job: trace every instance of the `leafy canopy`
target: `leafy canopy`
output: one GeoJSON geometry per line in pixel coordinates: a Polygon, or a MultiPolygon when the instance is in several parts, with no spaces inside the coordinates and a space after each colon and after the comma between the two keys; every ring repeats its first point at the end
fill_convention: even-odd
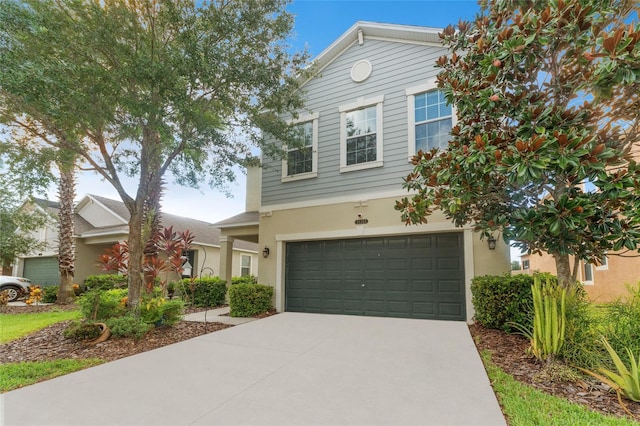
{"type": "Polygon", "coordinates": [[[636,162],[634,145],[638,143],[640,118],[640,32],[637,3],[625,0],[539,1],[496,1],[485,1],[474,23],[459,22],[457,31],[449,25],[440,36],[450,50],[450,55],[438,59],[438,87],[444,91],[447,101],[457,107],[458,123],[453,127],[449,147],[442,151],[419,152],[413,159],[415,169],[405,180],[404,187],[416,193],[398,202],[396,206],[406,223],[423,223],[434,210],[439,209],[458,226],[472,225],[485,236],[500,232],[504,240],[530,252],[548,252],[567,264],[569,254],[588,261],[597,261],[606,251],[637,250],[640,242],[640,168],[636,162]]]}
{"type": "Polygon", "coordinates": [[[287,0],[226,0],[202,2],[193,0],[116,0],[108,1],[76,0],[0,0],[0,120],[10,124],[14,130],[12,142],[29,151],[40,150],[43,145],[78,161],[80,168],[98,173],[116,189],[131,214],[129,225],[129,279],[130,301],[135,305],[139,291],[145,223],[155,223],[153,217],[157,213],[164,178],[168,174],[178,183],[195,187],[203,183],[219,187],[234,179],[234,166],[245,162],[253,147],[259,146],[266,155],[279,155],[281,150],[261,137],[265,131],[284,142],[295,140],[295,131],[279,117],[302,109],[302,93],[298,90],[300,78],[306,74],[307,53],[290,54],[286,39],[293,27],[293,16],[285,11],[287,0]],[[122,181],[125,176],[135,176],[139,183],[133,192],[129,192],[122,181]]]}

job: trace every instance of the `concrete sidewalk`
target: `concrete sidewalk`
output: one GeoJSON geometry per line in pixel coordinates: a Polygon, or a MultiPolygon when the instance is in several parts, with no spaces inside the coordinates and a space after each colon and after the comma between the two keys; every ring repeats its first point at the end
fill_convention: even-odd
{"type": "Polygon", "coordinates": [[[232,317],[228,316],[230,309],[227,305],[227,307],[218,308],[194,313],[186,315],[182,318],[186,321],[193,322],[215,322],[232,325],[238,325],[248,323],[256,320],[256,318],[244,317],[232,317]]]}
{"type": "Polygon", "coordinates": [[[92,368],[4,394],[1,404],[5,425],[400,425],[504,425],[505,422],[465,322],[454,322],[312,314],[282,313],[277,315],[92,368]]]}

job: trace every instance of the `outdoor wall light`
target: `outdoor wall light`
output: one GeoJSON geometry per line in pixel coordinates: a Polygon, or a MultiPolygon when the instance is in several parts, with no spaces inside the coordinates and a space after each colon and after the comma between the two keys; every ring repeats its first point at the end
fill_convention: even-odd
{"type": "Polygon", "coordinates": [[[265,246],[262,252],[263,257],[266,258],[268,257],[270,253],[270,249],[266,246],[265,246]]]}
{"type": "Polygon", "coordinates": [[[489,236],[488,239],[488,246],[489,250],[495,250],[496,248],[496,240],[493,236],[489,236]]]}

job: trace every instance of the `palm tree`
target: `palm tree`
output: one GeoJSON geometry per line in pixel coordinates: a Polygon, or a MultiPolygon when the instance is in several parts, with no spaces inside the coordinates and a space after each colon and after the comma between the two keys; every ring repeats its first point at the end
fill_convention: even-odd
{"type": "Polygon", "coordinates": [[[57,164],[60,172],[60,179],[58,189],[59,202],[60,208],[58,213],[59,217],[58,247],[60,282],[57,298],[57,304],[69,304],[74,300],[75,296],[73,285],[75,262],[74,216],[75,180],[75,158],[72,154],[63,152],[60,159],[57,164]]]}

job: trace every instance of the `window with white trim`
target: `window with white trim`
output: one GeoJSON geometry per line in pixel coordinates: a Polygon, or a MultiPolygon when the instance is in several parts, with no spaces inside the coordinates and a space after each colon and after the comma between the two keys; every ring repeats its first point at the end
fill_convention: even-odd
{"type": "Polygon", "coordinates": [[[527,259],[523,260],[522,261],[522,269],[524,270],[528,270],[530,267],[530,261],[527,259]]]}
{"type": "Polygon", "coordinates": [[[312,178],[317,176],[317,153],[318,131],[318,123],[319,113],[313,113],[315,114],[303,116],[294,122],[296,124],[295,129],[299,135],[300,139],[300,146],[295,148],[288,149],[287,156],[282,163],[282,181],[287,181],[312,178]]]}
{"type": "Polygon", "coordinates": [[[251,261],[252,259],[250,255],[241,255],[241,276],[247,276],[251,275],[251,261]]]}
{"type": "Polygon", "coordinates": [[[445,99],[444,92],[438,89],[435,80],[405,90],[407,98],[409,149],[407,150],[410,158],[420,150],[429,151],[434,148],[445,150],[451,137],[450,132],[456,121],[455,110],[445,99]]]}
{"type": "Polygon", "coordinates": [[[383,166],[383,119],[382,115],[384,95],[368,99],[360,98],[356,102],[339,107],[341,122],[341,167],[339,171],[343,172],[383,166]]]}

